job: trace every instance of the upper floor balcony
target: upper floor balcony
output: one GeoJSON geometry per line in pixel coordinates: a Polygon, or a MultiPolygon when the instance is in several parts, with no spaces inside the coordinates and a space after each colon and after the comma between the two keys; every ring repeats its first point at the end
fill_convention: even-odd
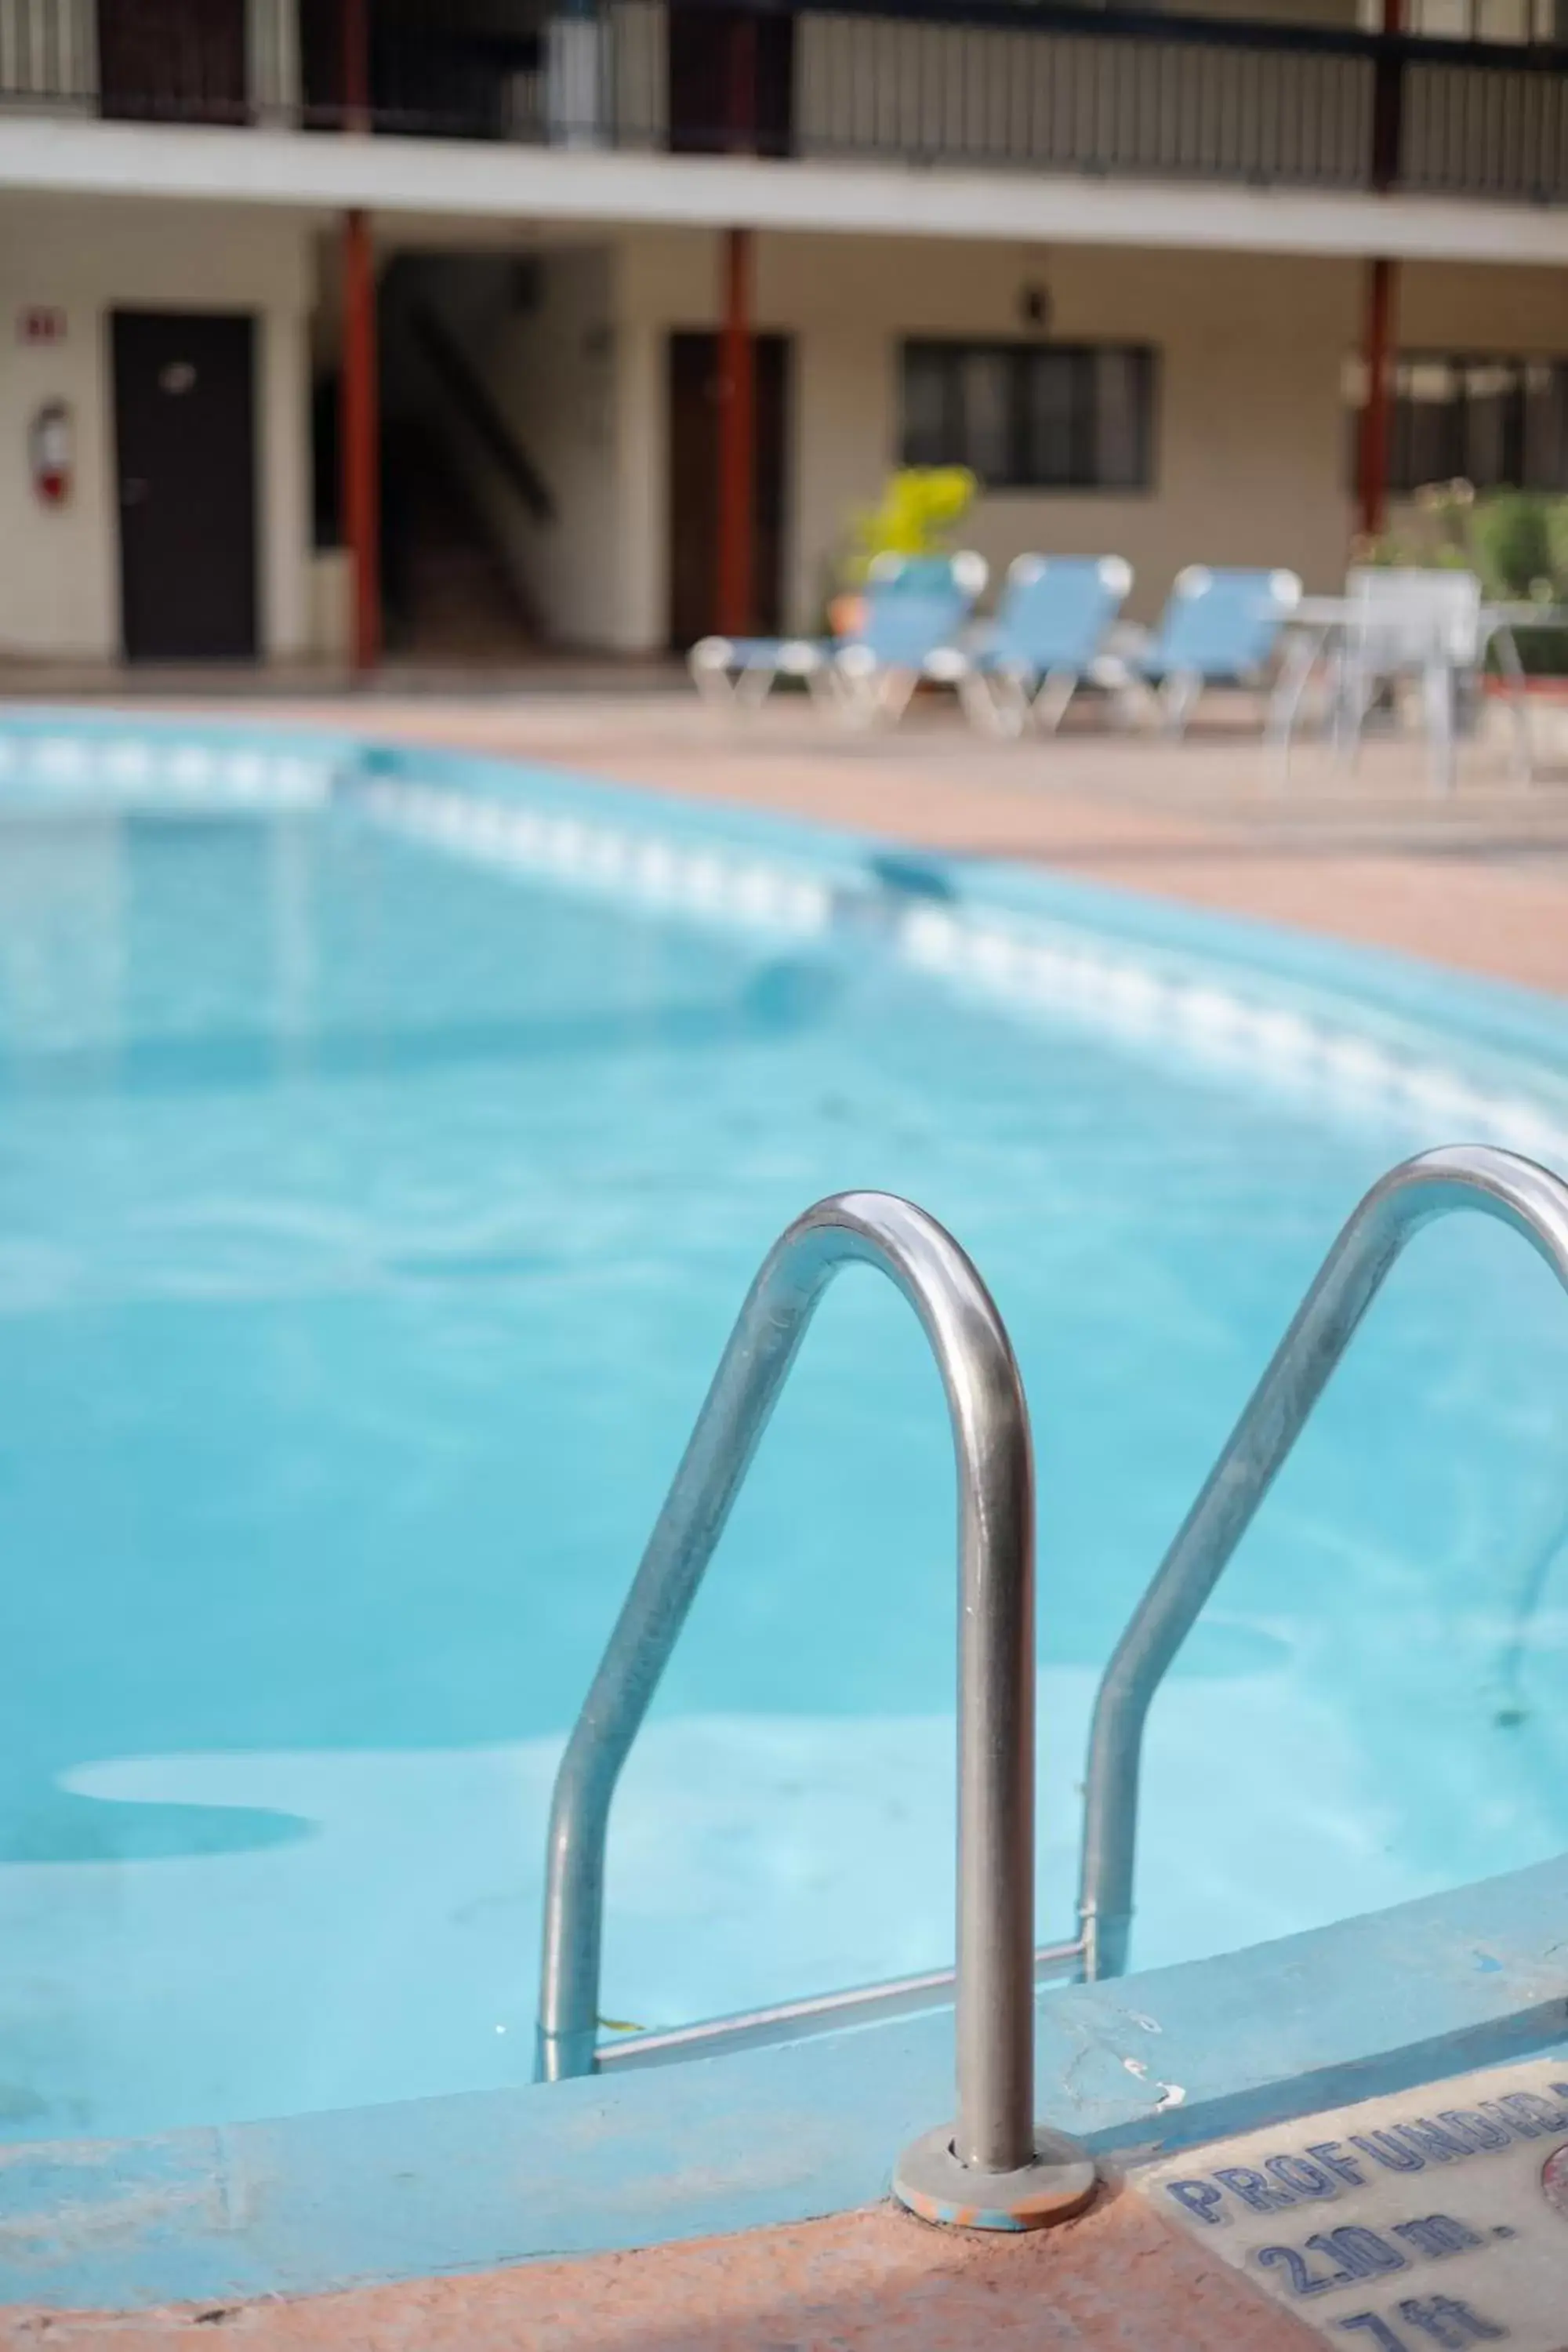
{"type": "Polygon", "coordinates": [[[564,150],[721,155],[1500,199],[1535,204],[1568,202],[1568,17],[1561,0],[1358,0],[1379,13],[1377,30],[1354,19],[1355,0],[1295,0],[1298,14],[1232,15],[1222,0],[1186,0],[1170,12],[1074,0],[0,0],[0,119],[20,113],[520,142],[564,150]]]}

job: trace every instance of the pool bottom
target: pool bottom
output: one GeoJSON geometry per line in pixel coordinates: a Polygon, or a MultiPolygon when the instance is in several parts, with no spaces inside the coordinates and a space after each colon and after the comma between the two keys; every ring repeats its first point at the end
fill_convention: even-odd
{"type": "MultiPolygon", "coordinates": [[[[1071,1921],[1080,1757],[1096,1669],[1360,1185],[1432,1129],[1406,1132],[1378,1090],[1435,1092],[1446,1124],[1524,1081],[1515,1059],[1458,1085],[1466,1028],[1415,1036],[1339,975],[1323,996],[1144,938],[1146,909],[1064,926],[1051,892],[454,761],[340,744],[318,806],[257,809],[279,755],[170,750],[166,810],[92,814],[132,746],[38,746],[37,824],[6,832],[15,920],[37,958],[20,957],[7,1112],[8,1551],[50,1577],[17,1595],[35,1665],[12,1692],[0,1932],[9,1955],[0,2138],[181,2128],[521,2081],[546,1805],[574,1697],[584,1686],[757,1256],[816,1192],[870,1180],[925,1202],[973,1250],[1006,1313],[1037,1409],[1043,1550],[1038,1906],[1043,1936],[1071,1921]],[[133,919],[125,971],[77,955],[71,790],[133,919]],[[1258,1061],[1325,1087],[1325,1118],[1264,1115],[1258,1061]],[[931,1119],[932,1055],[964,1115],[931,1119]],[[434,890],[440,955],[407,951],[434,890]],[[637,908],[666,908],[623,971],[637,908]]],[[[1249,1558],[1185,1650],[1152,1728],[1140,1965],[1224,1949],[1522,1865],[1568,1843],[1555,1705],[1560,1452],[1543,1402],[1563,1393],[1561,1304],[1509,1237],[1457,1233],[1411,1260],[1328,1402],[1249,1558]],[[1436,1350],[1462,1316],[1466,1360],[1434,1376],[1436,1350]]],[[[604,2009],[657,2027],[940,1965],[952,1952],[952,1516],[939,1395],[903,1307],[882,1286],[845,1284],[811,1339],[616,1811],[604,2009]]]]}

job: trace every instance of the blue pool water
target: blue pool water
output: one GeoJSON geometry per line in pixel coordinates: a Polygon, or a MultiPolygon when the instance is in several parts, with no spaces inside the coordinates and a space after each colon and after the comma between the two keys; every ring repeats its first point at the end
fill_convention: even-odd
{"type": "MultiPolygon", "coordinates": [[[[6,1700],[0,1771],[0,2127],[13,2137],[125,2132],[526,2080],[530,2063],[543,1818],[555,1760],[746,1284],[778,1228],[818,1194],[853,1184],[908,1192],[948,1223],[977,1259],[1013,1330],[1035,1412],[1041,1485],[1042,1937],[1068,1930],[1083,1733],[1097,1672],[1341,1218],[1391,1159],[1458,1135],[1457,1080],[1387,1088],[1281,1083],[1293,1023],[1363,997],[1373,1053],[1470,1037],[1482,1086],[1509,1031],[1505,1100],[1546,1135],[1564,1098],[1547,1008],[1300,948],[1247,984],[1279,994],[1279,1053],[1226,1054],[1223,1006],[1203,1039],[1086,1020],[1072,982],[1020,1009],[984,972],[895,950],[898,923],[955,887],[1023,917],[1036,884],[902,868],[753,826],[738,854],[784,860],[782,901],[721,905],[717,886],[620,891],[587,849],[572,877],[412,828],[353,780],[320,805],[30,791],[0,812],[0,1514],[6,1700]]],[[[1566,1843],[1568,1304],[1517,1241],[1462,1219],[1424,1240],[1398,1272],[1153,1713],[1134,1958],[1144,1964],[1218,1950],[1544,1857],[1566,1843]]],[[[612,1836],[606,2011],[658,2025],[942,1962],[952,1941],[952,1478],[940,1391],[906,1307],[872,1277],[849,1277],[824,1307],[626,1776],[612,1836]]],[[[1045,911],[1166,968],[1170,924],[1056,891],[1045,911]]],[[[612,795],[489,775],[507,805],[624,812],[612,795]]],[[[702,855],[692,818],[646,802],[634,820],[658,856],[702,855]]],[[[1189,994],[1235,964],[1237,942],[1186,926],[1189,994]]]]}

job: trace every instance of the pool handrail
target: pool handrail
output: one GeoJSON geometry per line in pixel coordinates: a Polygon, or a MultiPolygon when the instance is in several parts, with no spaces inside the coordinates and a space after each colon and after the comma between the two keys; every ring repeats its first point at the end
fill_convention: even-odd
{"type": "Polygon", "coordinates": [[[921,1209],[889,1194],[853,1192],[820,1202],[790,1225],[773,1246],[751,1286],[567,1747],[553,1791],[548,1839],[537,2074],[548,2082],[596,2070],[605,1836],[616,1781],[816,1307],[832,1278],[847,1264],[865,1263],[886,1275],[914,1307],[937,1361],[946,1394],[958,1472],[960,1585],[956,2019],[957,2105],[951,2152],[976,2175],[1015,2175],[1032,2167],[1040,2140],[1034,2121],[1035,1646],[1034,1472],[1027,1410],[1018,1368],[1000,1315],[973,1264],[951,1235],[921,1209]]]}
{"type": "Polygon", "coordinates": [[[1112,1654],[1099,1690],[1091,1723],[1087,1775],[1079,1916],[1084,1974],[1090,1980],[1124,1973],[1131,1920],[1142,1735],[1153,1696],[1282,1466],[1367,1310],[1407,1243],[1425,1225],[1451,1212],[1471,1208],[1504,1222],[1532,1245],[1568,1289],[1568,1184],[1542,1166],[1495,1147],[1454,1145],[1433,1150],[1394,1166],[1371,1188],[1346,1221],[1112,1654]]]}
{"type": "MultiPolygon", "coordinates": [[[[921,1210],[886,1194],[855,1193],[821,1202],[782,1235],[753,1283],[565,1754],[551,1811],[538,2063],[540,2080],[663,2063],[902,2015],[954,1999],[959,2014],[960,2115],[975,2113],[973,2084],[1001,2079],[973,2071],[976,2032],[991,2051],[1012,2048],[1013,2120],[1026,2112],[1033,2053],[1033,2002],[1016,2006],[1021,1937],[1033,1939],[1033,1844],[1011,1844],[1018,1900],[1010,1900],[1005,1868],[977,1887],[964,1863],[978,1852],[964,1794],[988,1770],[1013,1780],[995,1817],[1033,1824],[1033,1705],[996,1659],[1011,1721],[1025,1736],[977,1757],[973,1735],[986,1713],[968,1702],[992,1686],[974,1656],[986,1640],[1005,1648],[998,1620],[1027,1602],[1012,1657],[1033,1656],[1033,1488],[1026,1410],[1006,1334],[975,1269],[955,1242],[921,1210]],[[961,1579],[959,1966],[596,2045],[605,1842],[615,1783],[823,1289],[846,1262],[877,1265],[914,1304],[943,1371],[960,1472],[961,1579]],[[997,1384],[1009,1405],[998,1435],[1007,1453],[1003,1523],[989,1529],[969,1498],[994,1491],[997,1466],[976,1459],[973,1420],[961,1406],[997,1384]],[[977,2007],[965,1959],[978,1950],[994,1963],[998,1938],[1005,1944],[1007,1999],[977,2007]],[[984,1610],[969,1610],[976,1540],[999,1541],[1010,1572],[986,1586],[984,1610]],[[953,1385],[962,1302],[983,1342],[982,1381],[953,1385]],[[1016,1785],[1026,1755],[1028,1788],[1016,1785]]],[[[1568,1184],[1550,1171],[1497,1147],[1451,1145],[1423,1153],[1385,1172],[1348,1218],[1116,1647],[1096,1696],[1088,1759],[1078,1937],[1032,1952],[1027,1980],[1120,1976],[1127,1967],[1142,1737],[1150,1703],[1391,1269],[1414,1234],[1439,1216],[1468,1207],[1500,1219],[1526,1239],[1568,1287],[1568,1184]]]]}
{"type": "MultiPolygon", "coordinates": [[[[626,2029],[618,2038],[601,2043],[597,2052],[597,2071],[671,2063],[788,2040],[793,2042],[855,2025],[881,2022],[952,2003],[955,1970],[946,1968],[812,1995],[664,2030],[626,2029]]],[[[1084,1948],[1080,1937],[1037,1948],[1032,1967],[1036,1986],[1061,1979],[1081,1979],[1084,1948]]]]}

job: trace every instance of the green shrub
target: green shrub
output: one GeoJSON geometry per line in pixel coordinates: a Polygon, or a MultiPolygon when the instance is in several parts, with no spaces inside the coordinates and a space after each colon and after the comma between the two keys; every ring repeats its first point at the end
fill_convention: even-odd
{"type": "Polygon", "coordinates": [[[1472,528],[1477,568],[1488,598],[1516,600],[1541,596],[1543,585],[1548,598],[1555,598],[1560,584],[1553,579],[1552,506],[1564,504],[1529,492],[1502,491],[1477,503],[1472,528]]]}
{"type": "MultiPolygon", "coordinates": [[[[1417,493],[1410,517],[1374,541],[1357,543],[1354,561],[1383,565],[1465,569],[1478,574],[1488,601],[1568,604],[1568,497],[1527,491],[1501,490],[1478,497],[1468,483],[1459,481],[1426,487],[1417,493]]],[[[1562,675],[1568,671],[1568,627],[1516,627],[1514,634],[1523,668],[1531,674],[1562,675]]]]}

